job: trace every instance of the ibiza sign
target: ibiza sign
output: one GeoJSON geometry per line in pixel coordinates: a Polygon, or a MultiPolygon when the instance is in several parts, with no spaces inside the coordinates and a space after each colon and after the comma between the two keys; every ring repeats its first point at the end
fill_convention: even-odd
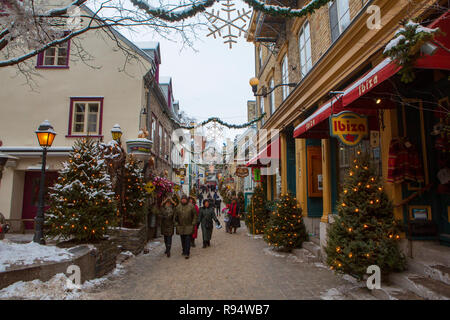
{"type": "Polygon", "coordinates": [[[367,117],[358,114],[353,112],[348,111],[344,111],[336,115],[332,115],[330,118],[330,135],[337,138],[344,144],[350,146],[355,146],[361,142],[363,138],[367,136],[369,132],[368,123],[367,117]]]}

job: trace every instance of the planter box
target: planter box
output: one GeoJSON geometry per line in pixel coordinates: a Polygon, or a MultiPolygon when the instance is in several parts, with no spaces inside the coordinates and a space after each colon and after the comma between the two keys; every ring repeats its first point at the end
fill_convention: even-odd
{"type": "Polygon", "coordinates": [[[126,141],[127,149],[127,153],[130,154],[134,155],[137,159],[144,161],[148,160],[151,156],[151,151],[153,143],[152,141],[144,138],[137,138],[139,139],[128,140],[126,141]]]}
{"type": "Polygon", "coordinates": [[[112,230],[112,234],[118,246],[120,247],[121,251],[129,251],[136,255],[140,253],[144,248],[147,242],[147,229],[145,225],[141,225],[139,228],[133,229],[123,228],[119,228],[112,230]]]}

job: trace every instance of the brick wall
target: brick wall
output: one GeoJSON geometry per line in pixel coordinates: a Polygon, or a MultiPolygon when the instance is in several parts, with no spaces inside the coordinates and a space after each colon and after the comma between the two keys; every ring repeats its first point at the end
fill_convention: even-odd
{"type": "MultiPolygon", "coordinates": [[[[263,45],[259,43],[255,43],[255,65],[256,74],[260,81],[259,89],[263,86],[269,88],[270,75],[273,71],[274,85],[281,84],[281,65],[282,55],[286,52],[283,47],[287,46],[287,50],[289,66],[289,82],[299,82],[301,79],[301,73],[299,43],[299,31],[306,21],[310,22],[311,44],[311,52],[313,67],[332,45],[328,6],[324,6],[311,15],[306,17],[291,19],[287,19],[285,26],[286,39],[281,43],[277,43],[277,49],[274,55],[263,45]],[[259,47],[263,46],[263,61],[261,70],[259,67],[259,47]]],[[[350,17],[352,20],[358,15],[364,4],[368,0],[349,0],[350,17]]],[[[283,102],[282,97],[282,87],[275,89],[275,106],[278,107],[283,102]]],[[[269,96],[264,101],[266,116],[265,122],[269,119],[270,115],[269,104],[269,96]]],[[[257,97],[257,104],[258,114],[260,114],[260,100],[263,97],[257,97]]],[[[299,5],[304,5],[301,0],[299,5]]]]}

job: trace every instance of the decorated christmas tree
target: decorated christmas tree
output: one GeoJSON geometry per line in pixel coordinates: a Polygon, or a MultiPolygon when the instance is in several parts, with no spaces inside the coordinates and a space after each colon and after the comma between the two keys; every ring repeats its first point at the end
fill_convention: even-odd
{"type": "Polygon", "coordinates": [[[121,213],[122,217],[122,226],[129,228],[135,228],[143,221],[145,205],[148,193],[145,190],[145,183],[143,174],[141,168],[139,168],[138,161],[131,155],[129,155],[123,169],[123,185],[124,194],[122,204],[121,203],[122,208],[121,213]]]}
{"type": "Polygon", "coordinates": [[[117,222],[118,214],[114,199],[114,194],[105,162],[102,158],[102,154],[96,142],[90,139],[76,140],[73,149],[69,156],[69,161],[63,163],[63,168],[59,173],[58,181],[50,190],[50,207],[46,213],[45,227],[47,236],[52,237],[58,236],[64,239],[73,239],[80,242],[94,241],[103,239],[109,227],[117,222]]]}
{"type": "Polygon", "coordinates": [[[262,234],[267,224],[269,218],[269,214],[266,208],[266,199],[263,190],[261,186],[256,186],[248,208],[248,213],[245,218],[245,221],[248,229],[251,234],[262,234]]]}
{"type": "Polygon", "coordinates": [[[246,211],[245,204],[245,200],[244,193],[240,191],[239,193],[238,191],[238,197],[237,195],[238,200],[238,204],[240,209],[240,212],[243,213],[246,211]]]}
{"type": "Polygon", "coordinates": [[[329,231],[326,250],[327,256],[327,262],[331,269],[355,276],[360,279],[366,274],[368,265],[376,265],[380,267],[382,274],[387,274],[393,271],[400,271],[404,269],[405,259],[398,247],[400,228],[399,223],[394,220],[392,204],[385,193],[381,182],[370,162],[370,158],[359,153],[354,160],[343,185],[343,190],[338,201],[338,214],[329,231]]]}
{"type": "Polygon", "coordinates": [[[295,198],[290,194],[281,195],[281,199],[277,202],[275,211],[273,211],[270,217],[268,225],[264,231],[264,239],[268,244],[285,251],[290,252],[292,249],[301,247],[303,242],[307,240],[308,238],[302,215],[302,210],[299,206],[295,198]]]}

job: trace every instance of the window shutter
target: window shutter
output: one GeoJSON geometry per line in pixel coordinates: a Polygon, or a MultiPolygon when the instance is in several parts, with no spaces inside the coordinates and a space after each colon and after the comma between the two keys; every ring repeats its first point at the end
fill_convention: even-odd
{"type": "Polygon", "coordinates": [[[330,25],[331,31],[331,35],[332,43],[334,43],[339,36],[340,33],[339,28],[339,23],[337,5],[337,1],[333,1],[329,8],[330,25]]]}

